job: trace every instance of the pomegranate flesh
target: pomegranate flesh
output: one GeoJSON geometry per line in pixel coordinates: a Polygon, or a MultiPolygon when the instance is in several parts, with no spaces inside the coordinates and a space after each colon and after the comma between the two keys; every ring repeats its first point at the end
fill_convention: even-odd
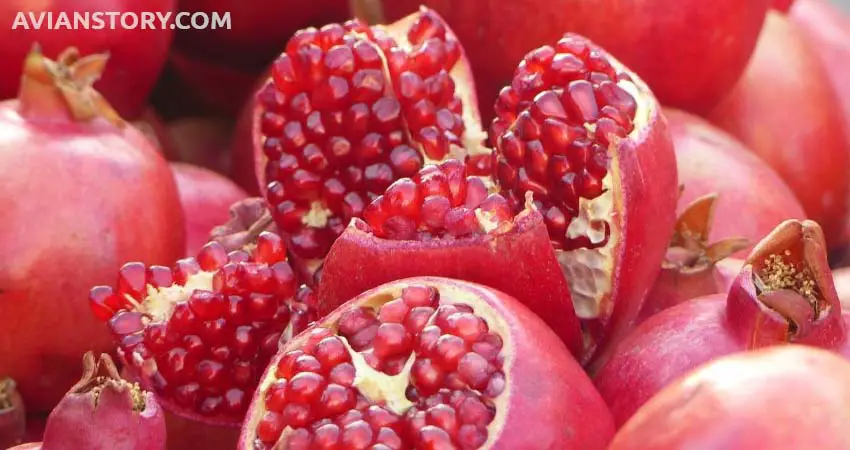
{"type": "Polygon", "coordinates": [[[231,181],[223,176],[203,168],[182,163],[169,163],[175,179],[185,217],[186,239],[186,255],[195,255],[209,241],[211,230],[228,219],[230,205],[247,197],[246,193],[231,181]]]}
{"type": "Polygon", "coordinates": [[[770,12],[756,50],[744,75],[737,85],[709,115],[711,121],[738,138],[781,176],[803,205],[808,217],[822,225],[830,249],[840,247],[846,243],[843,234],[848,215],[847,195],[850,190],[850,179],[847,174],[850,169],[850,143],[844,129],[845,125],[839,103],[826,72],[812,45],[801,30],[784,16],[776,12],[770,12]],[[793,116],[785,113],[790,110],[794,110],[793,116]]]}
{"type": "Polygon", "coordinates": [[[113,361],[107,354],[102,354],[96,361],[94,354],[90,352],[83,357],[83,374],[81,379],[64,397],[48,417],[42,442],[22,445],[14,449],[67,450],[164,450],[166,443],[166,425],[163,412],[153,394],[142,390],[139,386],[121,378],[113,361]]]}
{"type": "Polygon", "coordinates": [[[504,1],[500,0],[466,0],[461,3],[454,0],[384,0],[383,4],[388,18],[394,19],[415,10],[421,2],[433,8],[447,19],[468,51],[484,106],[492,105],[502,85],[510,81],[515,62],[520,60],[528,50],[557,40],[566,31],[577,33],[592,39],[635,71],[652,89],[663,104],[698,112],[705,112],[715,105],[740,77],[754,48],[768,8],[772,0],[713,0],[708,8],[703,0],[683,0],[672,2],[661,0],[563,0],[556,2],[541,0],[504,1]]]}
{"type": "Polygon", "coordinates": [[[617,434],[608,450],[654,450],[697,449],[706,450],[748,449],[796,450],[804,448],[811,449],[836,450],[850,448],[850,438],[844,426],[850,418],[850,363],[826,351],[802,346],[792,345],[727,356],[700,367],[663,390],[646,404],[617,434]]]}
{"type": "Polygon", "coordinates": [[[74,300],[85,297],[91,285],[107,282],[125,260],[139,260],[154,264],[169,263],[180,257],[185,247],[183,218],[177,191],[166,161],[140,132],[123,121],[91,85],[103,69],[107,58],[103,55],[81,56],[75,49],[67,50],[56,63],[33,51],[26,59],[19,99],[0,103],[0,204],[1,211],[0,252],[14,257],[0,258],[0,374],[14,378],[30,412],[48,411],[79,378],[81,357],[86,350],[107,351],[112,347],[108,333],[92,318],[84,302],[74,300]]]}
{"type": "Polygon", "coordinates": [[[295,263],[314,271],[334,241],[352,218],[360,217],[367,205],[397,179],[412,176],[427,163],[453,157],[461,159],[470,158],[470,166],[477,168],[488,161],[489,151],[479,145],[483,139],[469,69],[459,42],[435,12],[425,9],[392,25],[368,27],[359,20],[301,30],[288,43],[285,51],[273,65],[270,79],[260,88],[237,133],[235,155],[239,160],[252,153],[261,189],[266,193],[275,221],[288,239],[295,263]]]}
{"type": "Polygon", "coordinates": [[[789,220],[779,225],[776,230],[757,245],[748,258],[728,293],[697,298],[668,308],[651,317],[632,332],[617,348],[612,356],[596,375],[595,384],[610,408],[618,426],[622,425],[650,398],[681,375],[708,361],[730,353],[786,343],[796,343],[830,349],[850,358],[850,345],[846,335],[844,318],[827,263],[825,242],[820,227],[814,222],[789,220]]]}
{"type": "MultiPolygon", "coordinates": [[[[534,206],[540,211],[571,289],[575,310],[587,329],[588,356],[598,355],[632,326],[642,302],[657,275],[674,227],[677,189],[675,157],[666,122],[655,99],[643,82],[597,45],[578,35],[567,34],[555,44],[530,51],[516,69],[512,83],[501,91],[495,106],[497,117],[490,127],[490,139],[495,145],[496,156],[493,171],[502,194],[517,212],[524,208],[526,193],[532,193],[534,206]]],[[[537,309],[542,318],[561,314],[558,310],[537,309]]]]}
{"type": "Polygon", "coordinates": [[[91,289],[90,304],[95,316],[106,322],[118,345],[118,354],[130,375],[157,396],[158,401],[171,416],[168,422],[180,422],[185,431],[169,434],[169,446],[189,445],[198,434],[224,434],[226,438],[218,438],[214,448],[233,448],[236,435],[262,371],[277,351],[279,341],[285,341],[307,327],[315,318],[315,301],[311,291],[298,288],[296,277],[286,259],[286,249],[282,239],[276,233],[262,232],[254,244],[229,252],[218,242],[210,242],[200,250],[197,257],[180,260],[172,268],[127,262],[120,270],[116,287],[100,286],[91,289]]]}
{"type": "Polygon", "coordinates": [[[748,246],[748,240],[744,238],[729,238],[710,244],[708,239],[714,219],[715,208],[718,199],[717,195],[710,194],[694,201],[687,206],[677,220],[674,234],[662,265],[661,271],[641,310],[642,321],[662,310],[690,299],[702,296],[727,292],[741,267],[733,262],[726,265],[718,264],[737,251],[748,246]]]}
{"type": "Polygon", "coordinates": [[[322,312],[328,312],[363,291],[396,279],[425,275],[449,277],[480,283],[497,289],[521,301],[533,311],[554,312],[558,314],[541,315],[577,357],[581,357],[582,341],[579,324],[573,309],[568,286],[550,244],[543,218],[531,203],[516,215],[501,194],[490,194],[482,178],[466,175],[464,164],[456,160],[449,160],[438,165],[427,166],[412,178],[403,178],[392,184],[384,194],[376,198],[364,211],[363,220],[355,219],[333,245],[322,269],[318,292],[322,312]]]}
{"type": "MultiPolygon", "coordinates": [[[[105,28],[75,26],[75,14],[86,15],[115,11],[139,16],[143,13],[160,14],[171,13],[175,7],[176,0],[54,0],[47,2],[35,0],[0,1],[0,23],[5,24],[0,31],[0,60],[4,61],[5,68],[0,75],[0,99],[15,98],[22,74],[18,69],[34,45],[38,45],[45,54],[57,55],[70,45],[76,46],[83,54],[106,53],[110,54],[110,63],[97,87],[98,91],[128,120],[136,120],[144,111],[148,97],[163,66],[172,40],[173,30],[167,27],[158,27],[154,30],[140,26],[126,27],[121,25],[121,17],[116,17],[116,27],[110,27],[110,17],[103,17],[105,28]],[[71,21],[63,25],[61,14],[71,21]]],[[[90,23],[96,25],[93,18],[90,23]]]]}
{"type": "Polygon", "coordinates": [[[239,449],[377,448],[382,449],[439,448],[480,449],[605,449],[614,428],[607,410],[584,372],[556,336],[537,316],[511,297],[476,284],[442,278],[422,277],[395,281],[366,292],[341,306],[307,331],[283,345],[265,372],[242,430],[239,449]],[[547,414],[535,413],[544,404],[547,414]],[[534,439],[529,439],[529,430],[534,430],[534,439]]]}

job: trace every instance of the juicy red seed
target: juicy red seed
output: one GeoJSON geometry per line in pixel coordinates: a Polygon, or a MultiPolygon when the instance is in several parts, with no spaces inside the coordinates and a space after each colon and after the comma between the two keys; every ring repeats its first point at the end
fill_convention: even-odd
{"type": "Polygon", "coordinates": [[[341,442],[344,448],[361,449],[366,449],[371,444],[373,437],[373,432],[368,423],[362,420],[360,420],[344,425],[341,442]]]}
{"type": "Polygon", "coordinates": [[[292,377],[289,382],[287,388],[286,397],[291,401],[309,404],[316,400],[326,385],[326,381],[324,377],[316,373],[308,372],[301,372],[292,377]]]}
{"type": "Polygon", "coordinates": [[[329,382],[349,387],[353,384],[356,373],[354,366],[349,363],[344,363],[336,366],[329,372],[329,382]]]}
{"type": "Polygon", "coordinates": [[[135,298],[141,298],[146,292],[146,270],[144,264],[135,262],[125,264],[119,271],[119,277],[117,285],[117,289],[119,293],[124,293],[135,298]]]}
{"type": "Polygon", "coordinates": [[[445,374],[441,367],[433,361],[427,358],[425,359],[417,359],[413,364],[411,370],[411,380],[413,384],[419,391],[423,395],[430,395],[437,392],[443,386],[443,382],[445,374]]]}
{"type": "Polygon", "coordinates": [[[312,445],[319,450],[329,450],[336,449],[341,437],[341,431],[338,425],[331,423],[325,424],[319,427],[315,430],[312,445]]]}
{"type": "Polygon", "coordinates": [[[435,288],[424,286],[408,286],[402,290],[401,296],[407,306],[411,307],[424,306],[435,307],[439,299],[439,293],[435,288]]]}
{"type": "Polygon", "coordinates": [[[421,442],[422,448],[430,450],[446,450],[455,448],[448,433],[440,428],[430,425],[426,425],[419,430],[418,435],[418,440],[421,442]]]}
{"type": "Polygon", "coordinates": [[[285,424],[281,415],[274,412],[266,412],[260,421],[257,428],[257,435],[260,440],[266,443],[271,444],[275,443],[280,437],[285,427],[285,424]]]}
{"type": "Polygon", "coordinates": [[[321,406],[325,415],[334,416],[351,409],[356,406],[356,399],[354,393],[349,388],[335,384],[329,384],[325,389],[318,402],[321,406]]]}
{"type": "Polygon", "coordinates": [[[378,314],[378,318],[381,322],[388,323],[402,323],[407,315],[409,309],[402,299],[397,299],[384,304],[380,309],[378,314]]]}
{"type": "Polygon", "coordinates": [[[439,359],[443,367],[451,371],[455,370],[461,357],[467,352],[466,344],[461,338],[451,335],[443,335],[437,340],[435,348],[435,358],[439,359]]]}
{"type": "Polygon", "coordinates": [[[460,337],[470,343],[477,341],[483,334],[487,333],[488,328],[485,322],[479,317],[473,314],[458,312],[447,317],[443,331],[460,337]]]}
{"type": "Polygon", "coordinates": [[[468,424],[464,424],[458,429],[456,441],[462,449],[477,449],[484,445],[487,439],[487,431],[485,427],[468,424]]]}
{"type": "Polygon", "coordinates": [[[381,358],[398,355],[410,350],[411,338],[404,326],[399,323],[383,323],[378,328],[373,343],[375,354],[381,358]]]}
{"type": "Polygon", "coordinates": [[[205,320],[213,320],[222,317],[226,310],[226,302],[223,296],[210,291],[195,289],[189,297],[189,306],[198,318],[205,320]]]}
{"type": "Polygon", "coordinates": [[[196,258],[202,270],[207,271],[213,271],[219,269],[228,262],[227,252],[223,246],[217,242],[211,242],[202,247],[196,258]]]}
{"type": "Polygon", "coordinates": [[[347,349],[338,337],[327,337],[320,341],[316,346],[314,352],[316,359],[320,362],[322,367],[326,370],[330,370],[341,363],[350,361],[350,356],[347,349]]]}
{"type": "Polygon", "coordinates": [[[97,286],[92,288],[89,295],[89,304],[95,316],[98,320],[105,321],[109,320],[115,312],[115,310],[122,306],[119,302],[118,298],[114,295],[112,288],[107,286],[97,286]]]}

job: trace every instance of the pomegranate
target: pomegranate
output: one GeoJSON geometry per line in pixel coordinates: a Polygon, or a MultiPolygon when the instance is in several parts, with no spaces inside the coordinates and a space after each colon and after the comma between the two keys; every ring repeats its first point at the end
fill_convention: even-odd
{"type": "Polygon", "coordinates": [[[840,107],[825,71],[814,50],[800,29],[779,13],[770,12],[756,51],[745,74],[738,84],[709,116],[711,121],[740,139],[778,173],[787,183],[803,205],[809,218],[821,224],[830,248],[842,246],[844,228],[848,212],[847,199],[850,165],[850,143],[845,133],[840,107]],[[786,114],[788,110],[796,111],[793,116],[786,114]]]}
{"type": "MultiPolygon", "coordinates": [[[[233,125],[229,119],[210,117],[183,117],[169,123],[168,133],[179,156],[176,160],[205,168],[223,174],[230,174],[230,160],[229,147],[232,136],[233,125]]],[[[256,191],[256,186],[252,189],[256,191]]]]}
{"type": "Polygon", "coordinates": [[[426,448],[437,449],[605,449],[613,430],[609,413],[584,372],[551,330],[535,315],[511,297],[476,284],[442,278],[422,277],[390,282],[360,295],[325,317],[313,327],[282,346],[264,374],[242,429],[239,449],[303,448],[388,449],[426,448]]]}
{"type": "Polygon", "coordinates": [[[641,310],[641,321],[665,309],[690,299],[712,294],[727,293],[743,264],[742,260],[730,260],[725,264],[719,264],[737,251],[749,245],[747,238],[729,238],[709,244],[709,237],[712,225],[718,196],[713,193],[695,200],[687,206],[677,220],[674,234],[667,251],[660,273],[641,310]]]}
{"type": "Polygon", "coordinates": [[[0,183],[2,220],[0,250],[11,257],[0,259],[0,373],[14,378],[30,412],[46,411],[54,406],[78,377],[82,354],[87,350],[110,350],[110,337],[89,314],[83,298],[91,285],[106,282],[125,259],[136,259],[151,263],[169,263],[180,257],[185,247],[183,217],[175,184],[165,161],[137,129],[127,125],[91,86],[105,66],[105,55],[81,56],[71,48],[55,63],[36,51],[27,56],[19,99],[0,103],[0,183]]]}
{"type": "Polygon", "coordinates": [[[101,28],[75,26],[75,13],[82,15],[89,14],[91,24],[96,26],[92,13],[117,12],[135,14],[137,18],[143,12],[165,14],[174,10],[175,0],[88,0],[84,2],[77,0],[55,0],[48,2],[37,0],[7,0],[0,3],[0,40],[0,60],[4,61],[6,68],[0,75],[0,99],[12,98],[17,94],[22,72],[15,69],[22,63],[34,44],[38,44],[45,54],[58,54],[70,44],[77,46],[83,54],[110,53],[110,64],[97,88],[124,118],[135,119],[143,113],[150,92],[165,62],[167,51],[171,43],[173,32],[169,27],[158,27],[154,30],[137,27],[122,27],[120,17],[116,17],[116,27],[110,27],[110,17],[102,17],[105,26],[101,28]],[[69,22],[62,24],[62,14],[69,22]]]}
{"type": "Polygon", "coordinates": [[[772,7],[777,10],[784,12],[788,12],[791,7],[795,2],[795,0],[773,0],[773,4],[772,7]]]}
{"type": "Polygon", "coordinates": [[[309,28],[298,32],[273,66],[271,75],[248,108],[236,137],[237,147],[236,158],[254,162],[275,220],[289,241],[295,264],[314,270],[351,218],[359,217],[370,201],[382,193],[395,179],[412,176],[426,163],[452,157],[471,157],[470,165],[483,174],[490,152],[479,144],[483,139],[469,69],[459,43],[437,14],[425,9],[390,26],[369,27],[358,21],[326,25],[320,30],[309,28]]]}
{"type": "Polygon", "coordinates": [[[94,354],[90,352],[83,357],[83,375],[49,415],[44,433],[43,442],[22,445],[14,449],[55,450],[164,450],[166,442],[166,425],[162,410],[152,394],[121,378],[112,360],[107,354],[102,354],[96,361],[94,354]]]}
{"type": "Polygon", "coordinates": [[[176,160],[180,157],[170,136],[166,125],[163,120],[155,110],[151,107],[147,107],[139,118],[131,123],[133,126],[142,132],[167,160],[176,160]]]}
{"type": "Polygon", "coordinates": [[[804,346],[791,345],[728,356],[705,365],[680,379],[653,398],[617,433],[609,450],[651,450],[698,449],[705,450],[750,449],[794,450],[805,448],[809,449],[836,450],[850,448],[850,436],[846,431],[846,424],[850,417],[850,363],[829,352],[804,346]]]}
{"type": "Polygon", "coordinates": [[[802,206],[790,189],[774,170],[737,140],[703,119],[679,110],[665,108],[664,113],[668,120],[676,154],[679,183],[685,187],[679,199],[679,212],[696,199],[712,194],[717,194],[718,198],[712,206],[714,216],[708,237],[709,241],[721,241],[734,237],[744,237],[749,239],[751,244],[734,253],[735,257],[745,258],[754,244],[766,236],[783,220],[807,218],[802,206]],[[738,220],[742,211],[748,211],[747,220],[738,220]]]}
{"type": "Polygon", "coordinates": [[[531,203],[515,215],[505,198],[498,194],[489,194],[484,181],[480,177],[466,176],[463,162],[449,160],[438,165],[427,166],[412,178],[399,179],[365,209],[362,221],[355,218],[332,247],[322,268],[318,294],[322,312],[328,312],[361,292],[389,281],[412,276],[436,275],[476,282],[498,289],[519,300],[542,317],[574,354],[580,357],[583,349],[580,328],[570,298],[569,288],[550,244],[543,218],[531,203]]]}
{"type": "Polygon", "coordinates": [[[22,442],[26,432],[26,413],[23,402],[20,395],[17,391],[15,382],[10,378],[0,378],[0,447],[5,448],[11,447],[22,442]]]}
{"type": "MultiPolygon", "coordinates": [[[[516,211],[524,207],[525,194],[532,193],[535,205],[542,215],[558,257],[570,283],[575,310],[586,326],[589,355],[598,354],[632,326],[642,302],[659,271],[674,225],[677,194],[677,178],[674,152],[666,122],[655,99],[643,82],[597,45],[578,35],[567,34],[553,46],[543,46],[528,53],[517,68],[511,85],[503,89],[495,106],[497,117],[490,127],[490,139],[495,145],[496,156],[493,171],[502,193],[516,211]]],[[[536,310],[544,317],[561,313],[557,311],[536,310]]]]}
{"type": "Polygon", "coordinates": [[[208,242],[212,228],[226,221],[229,216],[229,209],[232,204],[247,197],[246,193],[224,176],[202,168],[182,163],[171,163],[170,166],[176,182],[185,218],[186,238],[186,255],[195,255],[208,242]]]}
{"type": "Polygon", "coordinates": [[[420,3],[424,3],[446,17],[469,53],[483,105],[492,105],[501,87],[510,81],[515,62],[521,60],[528,49],[556,41],[566,30],[591,38],[631,68],[647,82],[663,104],[698,112],[705,112],[715,105],[740,77],[753,50],[767,10],[772,0],[713,0],[709,9],[703,0],[685,0],[673,2],[661,0],[561,0],[554,3],[546,0],[505,1],[499,0],[469,0],[459,3],[453,0],[385,0],[383,4],[388,18],[394,19],[415,9],[420,3]]]}
{"type": "Polygon", "coordinates": [[[311,290],[298,290],[296,277],[286,259],[286,249],[282,239],[276,234],[263,231],[252,245],[228,253],[219,242],[211,242],[202,248],[196,258],[181,259],[173,267],[149,266],[135,262],[125,264],[120,270],[116,287],[99,286],[92,289],[89,298],[95,317],[106,322],[118,345],[118,355],[127,366],[128,374],[154,393],[162,406],[169,414],[169,447],[182,448],[191,445],[201,448],[233,448],[238,430],[262,371],[277,350],[279,341],[295,335],[315,319],[315,302],[311,290]],[[211,442],[196,440],[200,436],[206,436],[211,442]]]}
{"type": "Polygon", "coordinates": [[[666,309],[651,317],[632,332],[617,348],[612,356],[595,376],[596,386],[608,404],[618,426],[627,421],[641,405],[676,378],[707,361],[733,352],[786,343],[796,343],[832,349],[850,358],[850,345],[846,336],[845,321],[827,263],[825,242],[820,227],[814,222],[789,220],[779,225],[776,230],[754,248],[728,293],[697,298],[666,309]]]}
{"type": "Polygon", "coordinates": [[[224,14],[229,12],[230,20],[230,28],[182,30],[177,37],[176,45],[182,52],[190,54],[196,57],[245,68],[259,68],[256,73],[259,74],[263,67],[277,55],[295,31],[306,26],[333,21],[341,21],[349,17],[347,2],[343,0],[319,0],[307,2],[285,2],[277,0],[261,0],[246,2],[234,2],[230,0],[179,0],[180,11],[224,14]]]}
{"type": "MultiPolygon", "coordinates": [[[[217,59],[211,61],[179,50],[173,50],[169,57],[170,68],[175,78],[175,86],[171,89],[180,89],[172,93],[185,96],[194,97],[204,108],[204,112],[212,111],[229,116],[235,116],[250,96],[257,80],[262,74],[265,64],[257,68],[249,68],[235,67],[222,62],[217,59]]],[[[276,50],[283,47],[283,42],[276,50]]]]}

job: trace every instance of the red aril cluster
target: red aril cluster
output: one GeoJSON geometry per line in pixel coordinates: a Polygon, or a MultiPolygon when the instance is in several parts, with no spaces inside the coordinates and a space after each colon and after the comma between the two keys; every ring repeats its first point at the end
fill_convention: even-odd
{"type": "Polygon", "coordinates": [[[116,287],[101,286],[93,288],[89,297],[95,316],[106,321],[118,345],[118,352],[130,372],[157,395],[170,412],[204,422],[236,425],[241,422],[262,370],[277,350],[279,340],[284,341],[303,330],[315,319],[315,302],[309,290],[299,290],[296,278],[286,259],[286,249],[281,238],[268,231],[258,236],[255,247],[247,251],[238,250],[227,253],[218,242],[209,243],[195,257],[178,261],[173,268],[132,263],[125,264],[120,271],[116,287]]]}

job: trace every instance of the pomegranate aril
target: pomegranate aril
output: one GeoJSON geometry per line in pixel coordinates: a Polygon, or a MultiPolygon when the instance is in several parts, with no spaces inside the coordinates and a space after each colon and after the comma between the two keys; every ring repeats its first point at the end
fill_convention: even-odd
{"type": "Polygon", "coordinates": [[[417,389],[421,395],[430,395],[436,393],[443,385],[444,373],[440,366],[430,359],[424,358],[419,358],[413,364],[411,370],[411,382],[417,389]]]}
{"type": "Polygon", "coordinates": [[[435,353],[434,358],[440,361],[442,367],[449,371],[454,371],[457,367],[458,363],[461,358],[467,351],[466,343],[459,337],[451,335],[442,335],[437,341],[434,350],[435,353]]]}
{"type": "Polygon", "coordinates": [[[487,431],[485,427],[468,424],[464,424],[458,430],[456,440],[461,450],[476,449],[484,445],[487,439],[487,431]]]}
{"type": "Polygon", "coordinates": [[[329,372],[329,382],[348,387],[352,386],[353,384],[356,373],[353,365],[349,363],[344,363],[336,366],[329,372]]]}
{"type": "Polygon", "coordinates": [[[314,432],[312,446],[318,450],[333,450],[338,448],[342,433],[338,425],[332,423],[328,423],[317,428],[314,432]]]}
{"type": "Polygon", "coordinates": [[[344,425],[341,442],[342,446],[347,449],[358,450],[364,450],[368,448],[372,442],[374,432],[366,421],[360,420],[344,425]]]}

